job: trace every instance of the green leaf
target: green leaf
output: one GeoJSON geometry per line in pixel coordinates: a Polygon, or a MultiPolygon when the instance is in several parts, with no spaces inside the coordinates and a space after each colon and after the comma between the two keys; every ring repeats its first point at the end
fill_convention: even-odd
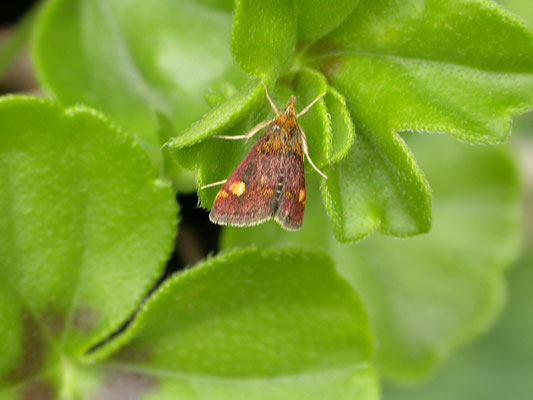
{"type": "MultiPolygon", "coordinates": [[[[251,80],[245,85],[227,101],[223,101],[203,116],[203,118],[182,133],[176,136],[169,141],[169,147],[176,149],[180,149],[184,147],[188,147],[198,143],[224,130],[229,128],[238,122],[244,117],[259,108],[260,104],[265,102],[263,85],[255,80],[251,80]]],[[[220,97],[217,102],[224,99],[220,97]]]]}
{"type": "Polygon", "coordinates": [[[260,77],[268,81],[275,81],[281,74],[287,70],[291,62],[296,43],[296,20],[292,1],[288,0],[236,0],[236,8],[232,33],[232,52],[239,66],[250,75],[260,77]]]}
{"type": "Polygon", "coordinates": [[[323,187],[323,193],[327,211],[334,225],[336,238],[341,242],[347,243],[360,240],[376,229],[382,233],[400,237],[405,237],[428,232],[431,227],[431,193],[429,185],[419,169],[413,156],[401,137],[377,127],[372,132],[356,121],[357,135],[353,146],[347,156],[332,170],[327,172],[328,178],[323,187]]]}
{"type": "MultiPolygon", "coordinates": [[[[355,135],[355,129],[346,106],[345,100],[341,94],[329,85],[325,77],[317,71],[309,68],[301,68],[289,83],[289,88],[297,97],[299,106],[302,110],[319,96],[325,94],[311,109],[298,120],[300,126],[305,133],[308,141],[310,155],[316,165],[323,167],[329,163],[336,163],[346,156],[353,144],[355,135]]],[[[307,165],[308,172],[315,172],[311,167],[307,165]]]]}
{"type": "MultiPolygon", "coordinates": [[[[160,176],[172,179],[173,188],[177,193],[184,192],[193,192],[195,189],[195,181],[193,173],[179,165],[174,159],[168,146],[162,146],[161,150],[162,164],[160,171],[160,176]]],[[[164,114],[156,113],[158,124],[158,136],[161,143],[167,143],[170,138],[174,133],[173,127],[171,122],[164,114]]]]}
{"type": "Polygon", "coordinates": [[[331,122],[331,137],[326,146],[326,153],[332,163],[337,163],[347,156],[354,142],[355,136],[355,128],[348,109],[347,108],[345,98],[336,90],[329,85],[325,99],[331,122]]]}
{"type": "Polygon", "coordinates": [[[323,36],[341,24],[348,16],[357,4],[359,0],[335,0],[331,1],[319,0],[295,0],[295,5],[297,21],[298,34],[298,38],[303,41],[313,41],[323,36]]]}
{"type": "Polygon", "coordinates": [[[412,130],[450,133],[463,141],[474,143],[500,143],[506,140],[511,128],[510,115],[523,112],[533,107],[533,34],[522,22],[489,1],[407,1],[387,0],[377,1],[363,0],[343,24],[306,51],[301,59],[321,70],[336,89],[345,96],[359,135],[349,156],[337,167],[325,189],[330,215],[337,209],[339,214],[333,218],[338,239],[344,242],[359,240],[374,229],[396,236],[407,236],[426,232],[430,229],[431,216],[429,187],[410,152],[398,135],[398,131],[412,130]]]}
{"type": "Polygon", "coordinates": [[[414,380],[426,376],[450,351],[486,330],[499,310],[502,298],[502,272],[517,254],[520,240],[520,210],[517,172],[511,157],[505,149],[464,146],[443,135],[427,137],[411,134],[408,142],[418,156],[433,185],[435,195],[434,227],[429,235],[403,241],[376,235],[356,245],[341,246],[327,230],[327,218],[321,208],[316,180],[309,180],[306,217],[301,231],[294,233],[285,232],[272,223],[248,229],[224,228],[223,246],[250,244],[264,246],[298,244],[325,250],[334,258],[338,269],[358,291],[369,308],[379,345],[377,353],[378,367],[386,378],[397,381],[414,380]]]}
{"type": "Polygon", "coordinates": [[[127,345],[111,356],[106,367],[100,370],[101,380],[123,375],[136,376],[140,382],[151,382],[152,398],[256,399],[378,399],[378,387],[372,363],[372,343],[369,323],[361,302],[351,287],[338,276],[330,259],[325,254],[297,249],[262,251],[254,249],[242,249],[224,253],[172,278],[145,304],[124,338],[131,337],[127,345]]]}
{"type": "Polygon", "coordinates": [[[503,316],[492,331],[473,345],[454,356],[431,380],[418,387],[412,388],[387,387],[384,398],[388,400],[448,399],[465,400],[475,399],[500,400],[504,398],[521,399],[528,399],[533,391],[533,383],[531,379],[531,365],[533,365],[533,348],[530,341],[533,336],[533,315],[530,311],[533,298],[531,288],[533,284],[533,257],[529,253],[509,275],[508,303],[503,316]]]}
{"type": "Polygon", "coordinates": [[[167,116],[172,123],[175,132],[179,132],[187,128],[210,109],[203,98],[208,90],[221,88],[228,81],[239,87],[248,80],[234,62],[230,50],[231,24],[231,3],[227,1],[159,0],[146,1],[134,0],[95,1],[91,0],[51,0],[46,4],[37,24],[32,53],[39,80],[47,93],[67,104],[83,103],[100,109],[115,120],[137,139],[150,154],[156,166],[161,164],[159,149],[162,144],[158,140],[156,112],[167,116]]]}
{"type": "Polygon", "coordinates": [[[65,369],[70,363],[83,360],[85,352],[106,337],[128,318],[159,275],[173,244],[175,234],[177,213],[173,192],[167,183],[156,179],[150,160],[141,148],[97,112],[79,106],[65,109],[47,100],[24,97],[5,97],[0,100],[0,204],[3,214],[0,220],[0,259],[2,263],[2,274],[0,278],[0,354],[0,398],[54,399],[60,381],[67,379],[65,369]]]}

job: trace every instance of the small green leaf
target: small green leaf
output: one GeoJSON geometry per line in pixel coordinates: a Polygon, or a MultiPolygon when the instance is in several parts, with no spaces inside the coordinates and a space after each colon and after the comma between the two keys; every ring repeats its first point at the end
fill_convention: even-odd
{"type": "Polygon", "coordinates": [[[239,88],[248,80],[234,62],[230,51],[231,23],[231,3],[227,1],[165,0],[117,0],[111,1],[95,0],[52,0],[47,2],[37,23],[32,52],[39,80],[47,93],[67,104],[83,103],[100,109],[115,120],[137,139],[150,154],[157,167],[161,164],[159,149],[163,143],[158,142],[156,112],[166,115],[172,123],[175,132],[182,132],[210,109],[203,98],[208,90],[221,88],[227,81],[239,88]]]}
{"type": "MultiPolygon", "coordinates": [[[[196,171],[196,181],[198,187],[226,179],[240,163],[247,153],[255,140],[262,134],[258,133],[255,137],[248,142],[244,140],[226,140],[215,138],[204,140],[197,144],[192,146],[181,148],[175,147],[171,145],[175,158],[183,167],[196,171]]],[[[264,120],[270,118],[272,111],[270,106],[262,106],[254,112],[225,131],[220,133],[224,135],[238,135],[245,134],[251,127],[264,120]]],[[[217,191],[217,186],[203,190],[199,190],[198,194],[203,207],[210,207],[213,201],[217,191]]]]}
{"type": "Polygon", "coordinates": [[[371,133],[363,125],[356,123],[357,136],[354,144],[347,156],[334,167],[336,169],[327,171],[328,179],[322,187],[326,208],[334,225],[336,238],[341,242],[347,243],[360,240],[374,230],[398,237],[405,237],[428,232],[431,226],[431,194],[429,186],[407,146],[399,135],[376,127],[371,133]]]}
{"type": "Polygon", "coordinates": [[[175,234],[177,212],[173,192],[167,183],[156,179],[150,160],[137,144],[98,113],[80,106],[66,109],[46,100],[26,97],[4,97],[0,101],[0,203],[3,215],[0,221],[0,258],[2,262],[2,273],[0,277],[0,354],[0,398],[54,399],[65,372],[61,367],[82,360],[85,352],[106,337],[128,318],[158,277],[172,247],[175,234]]]}
{"type": "Polygon", "coordinates": [[[502,273],[517,254],[520,241],[520,207],[517,172],[512,159],[504,148],[467,147],[443,135],[428,137],[411,134],[408,142],[418,156],[433,185],[435,196],[434,227],[429,235],[404,241],[382,236],[374,236],[358,244],[349,246],[339,244],[328,230],[327,216],[322,210],[316,179],[309,179],[306,216],[301,231],[288,233],[271,223],[248,229],[224,228],[223,247],[250,244],[261,246],[305,245],[315,249],[324,249],[334,258],[338,269],[361,294],[369,309],[379,344],[377,353],[378,367],[387,379],[404,381],[418,379],[427,375],[451,350],[487,329],[500,308],[502,297],[502,273]]]}
{"type": "MultiPolygon", "coordinates": [[[[309,68],[301,68],[289,84],[288,93],[293,93],[297,95],[299,109],[301,110],[322,94],[327,94],[311,107],[307,113],[299,118],[298,122],[305,133],[309,144],[309,151],[314,163],[321,168],[331,163],[336,163],[346,156],[354,142],[355,130],[345,103],[343,96],[333,88],[329,86],[325,77],[317,71],[309,68]]],[[[307,165],[307,172],[314,173],[313,168],[307,165]]]]}
{"type": "Polygon", "coordinates": [[[200,142],[234,125],[240,120],[255,110],[265,101],[263,85],[256,80],[251,80],[229,99],[223,102],[212,109],[201,119],[184,132],[176,136],[170,140],[169,145],[171,148],[178,149],[191,146],[200,142]]]}
{"type": "Polygon", "coordinates": [[[351,287],[337,275],[330,259],[325,254],[297,249],[262,251],[254,249],[242,249],[224,253],[172,278],[145,304],[134,322],[122,339],[131,337],[128,344],[110,357],[108,366],[100,372],[110,378],[124,374],[135,374],[143,381],[153,383],[151,395],[155,398],[247,399],[378,399],[378,388],[372,362],[372,343],[369,323],[361,302],[351,287]]]}
{"type": "Polygon", "coordinates": [[[236,0],[236,8],[232,36],[232,52],[239,66],[250,75],[259,77],[269,81],[274,81],[290,67],[296,43],[296,20],[292,1],[288,0],[236,0]]]}
{"type": "MultiPolygon", "coordinates": [[[[189,193],[195,190],[196,185],[194,177],[194,173],[180,166],[174,159],[168,146],[162,146],[161,150],[162,164],[160,172],[161,176],[172,180],[174,190],[178,193],[189,193]]],[[[158,135],[160,143],[167,143],[170,138],[174,135],[174,130],[171,122],[166,115],[160,113],[156,113],[158,124],[158,135]]]]}
{"type": "Polygon", "coordinates": [[[337,163],[346,157],[354,142],[355,136],[355,128],[348,109],[347,109],[345,97],[339,92],[329,85],[325,99],[326,105],[328,110],[331,122],[331,135],[330,139],[326,144],[326,153],[333,164],[337,163]]]}

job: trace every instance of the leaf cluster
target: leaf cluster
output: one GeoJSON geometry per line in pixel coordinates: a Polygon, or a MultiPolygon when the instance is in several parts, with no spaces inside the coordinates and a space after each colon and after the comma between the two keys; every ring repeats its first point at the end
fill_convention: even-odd
{"type": "MultiPolygon", "coordinates": [[[[0,327],[0,399],[184,398],[197,399],[379,399],[379,380],[416,381],[426,376],[449,352],[487,329],[503,304],[503,273],[519,251],[519,180],[513,155],[504,147],[464,146],[468,144],[503,144],[510,135],[511,115],[533,109],[533,32],[517,18],[488,0],[235,0],[47,0],[32,27],[31,54],[40,85],[50,99],[9,95],[0,98],[0,202],[4,215],[0,222],[0,327]],[[279,108],[294,94],[301,108],[322,93],[327,93],[301,120],[314,161],[329,175],[326,181],[306,167],[309,190],[305,224],[299,233],[288,233],[269,223],[250,229],[224,228],[221,243],[225,251],[171,277],[152,292],[175,242],[179,213],[174,196],[228,177],[252,144],[218,140],[214,135],[241,134],[272,114],[261,84],[265,82],[279,108]]],[[[210,208],[216,189],[198,191],[202,206],[210,208]]]]}

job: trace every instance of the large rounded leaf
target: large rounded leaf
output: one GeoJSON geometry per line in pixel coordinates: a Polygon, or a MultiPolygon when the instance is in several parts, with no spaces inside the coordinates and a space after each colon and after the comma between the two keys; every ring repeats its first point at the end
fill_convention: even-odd
{"type": "Polygon", "coordinates": [[[372,360],[373,349],[368,318],[361,302],[353,289],[337,275],[332,262],[325,254],[298,249],[263,251],[255,249],[240,249],[214,257],[171,279],[147,302],[123,338],[132,337],[128,344],[110,357],[93,375],[105,384],[88,389],[88,393],[109,393],[110,398],[122,398],[129,382],[155,399],[171,398],[227,400],[278,399],[305,400],[378,399],[378,386],[372,360]]]}
{"type": "Polygon", "coordinates": [[[159,275],[172,246],[175,233],[177,212],[173,193],[168,184],[156,179],[149,159],[138,145],[99,114],[81,107],[65,109],[48,101],[34,98],[4,97],[0,102],[0,204],[3,213],[0,219],[0,320],[2,328],[0,332],[0,398],[16,398],[8,393],[17,392],[22,399],[50,398],[41,394],[56,391],[56,368],[82,358],[85,352],[112,332],[131,314],[159,275]]]}

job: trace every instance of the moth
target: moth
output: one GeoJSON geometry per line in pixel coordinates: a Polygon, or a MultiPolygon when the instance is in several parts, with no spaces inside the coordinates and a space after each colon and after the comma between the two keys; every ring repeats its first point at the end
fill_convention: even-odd
{"type": "Polygon", "coordinates": [[[245,135],[229,136],[213,136],[220,139],[234,140],[249,139],[267,126],[266,132],[258,139],[244,159],[227,180],[206,185],[201,189],[223,184],[216,196],[209,217],[212,222],[222,225],[241,226],[252,226],[260,224],[270,219],[275,219],[285,230],[297,230],[302,226],[306,200],[306,192],[304,168],[304,157],[323,178],[327,179],[326,175],[316,167],[309,155],[306,135],[299,125],[297,120],[325,95],[324,92],[297,114],[295,107],[296,98],[292,95],[285,109],[280,112],[272,100],[264,83],[265,95],[276,115],[274,118],[261,122],[245,135]]]}

